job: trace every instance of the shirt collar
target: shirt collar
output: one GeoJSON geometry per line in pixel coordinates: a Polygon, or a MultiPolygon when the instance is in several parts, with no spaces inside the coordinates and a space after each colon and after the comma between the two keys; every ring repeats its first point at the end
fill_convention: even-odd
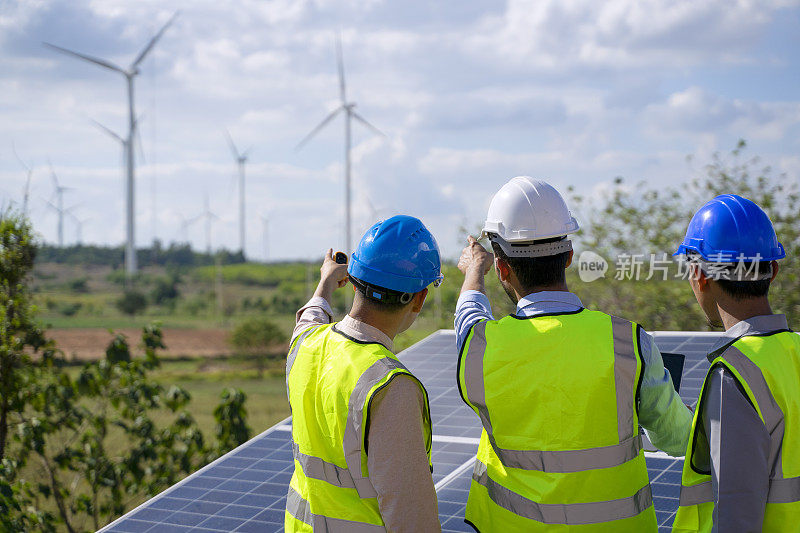
{"type": "Polygon", "coordinates": [[[763,335],[777,331],[789,329],[787,320],[785,314],[774,314],[770,315],[762,315],[756,316],[740,321],[724,332],[715,344],[708,356],[709,360],[713,360],[717,355],[726,349],[740,338],[744,336],[763,335]]]}
{"type": "Polygon", "coordinates": [[[389,350],[394,352],[393,341],[381,330],[362,321],[358,320],[347,315],[335,326],[340,332],[362,342],[381,344],[389,350]]]}
{"type": "Polygon", "coordinates": [[[574,306],[579,308],[583,308],[582,302],[576,294],[566,291],[541,291],[532,293],[520,299],[517,305],[517,310],[518,314],[524,308],[533,305],[541,304],[545,302],[552,303],[556,303],[574,306]]]}

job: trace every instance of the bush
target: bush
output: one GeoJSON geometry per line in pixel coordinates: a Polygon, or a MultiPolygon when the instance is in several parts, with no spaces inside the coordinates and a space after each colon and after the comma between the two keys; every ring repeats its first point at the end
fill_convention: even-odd
{"type": "Polygon", "coordinates": [[[65,303],[60,305],[58,309],[59,313],[65,316],[70,317],[75,315],[82,307],[82,302],[74,302],[72,303],[65,303]]]}
{"type": "Polygon", "coordinates": [[[122,312],[131,316],[138,314],[145,310],[147,306],[147,301],[145,296],[140,292],[132,289],[130,290],[126,290],[122,297],[119,298],[116,303],[117,308],[122,312]]]}
{"type": "Polygon", "coordinates": [[[68,283],[68,287],[72,292],[79,293],[88,293],[89,291],[87,283],[89,278],[83,277],[72,280],[68,283]]]}
{"type": "Polygon", "coordinates": [[[172,276],[157,278],[155,284],[150,293],[151,300],[154,304],[159,305],[172,304],[180,295],[178,288],[178,283],[181,281],[177,275],[172,276]]]}
{"type": "Polygon", "coordinates": [[[235,349],[252,354],[266,354],[275,345],[284,341],[285,337],[282,331],[273,323],[267,319],[261,318],[253,318],[241,323],[235,327],[230,337],[230,343],[235,349]]]}

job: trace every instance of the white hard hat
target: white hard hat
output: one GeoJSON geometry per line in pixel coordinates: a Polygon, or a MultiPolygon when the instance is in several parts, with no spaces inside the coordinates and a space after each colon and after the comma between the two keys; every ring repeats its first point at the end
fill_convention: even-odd
{"type": "Polygon", "coordinates": [[[579,230],[579,225],[568,209],[564,200],[557,190],[545,181],[525,176],[519,176],[511,179],[496,193],[491,202],[481,236],[486,237],[498,242],[508,255],[532,257],[555,254],[572,249],[570,240],[565,240],[544,244],[538,244],[531,242],[566,236],[579,230]],[[531,243],[528,245],[518,246],[522,243],[531,243]]]}

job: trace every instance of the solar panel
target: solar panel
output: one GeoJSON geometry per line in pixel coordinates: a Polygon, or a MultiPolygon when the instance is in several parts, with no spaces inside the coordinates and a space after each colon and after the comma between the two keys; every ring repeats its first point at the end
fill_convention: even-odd
{"type": "MultiPolygon", "coordinates": [[[[221,532],[282,531],[286,493],[293,467],[291,447],[291,421],[286,419],[158,495],[102,529],[105,533],[221,532]]],[[[440,518],[444,532],[473,531],[463,520],[474,460],[481,428],[476,415],[462,402],[455,384],[457,360],[454,331],[441,329],[398,355],[404,363],[424,384],[429,394],[434,432],[432,457],[434,465],[433,477],[438,497],[440,518]]],[[[680,353],[686,355],[680,394],[685,403],[693,404],[697,399],[708,364],[705,356],[718,337],[717,333],[655,332],[656,341],[662,351],[680,353]]],[[[645,454],[660,531],[669,531],[677,508],[683,459],[672,458],[660,452],[645,454]]]]}

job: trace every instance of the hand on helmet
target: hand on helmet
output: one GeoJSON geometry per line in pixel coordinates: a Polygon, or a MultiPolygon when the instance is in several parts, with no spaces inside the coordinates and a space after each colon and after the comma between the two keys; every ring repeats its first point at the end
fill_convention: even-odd
{"type": "Polygon", "coordinates": [[[494,257],[492,253],[487,252],[485,248],[473,237],[469,235],[468,240],[468,244],[462,251],[461,257],[458,262],[458,267],[461,272],[465,274],[472,269],[478,269],[483,276],[493,267],[494,257]]]}

